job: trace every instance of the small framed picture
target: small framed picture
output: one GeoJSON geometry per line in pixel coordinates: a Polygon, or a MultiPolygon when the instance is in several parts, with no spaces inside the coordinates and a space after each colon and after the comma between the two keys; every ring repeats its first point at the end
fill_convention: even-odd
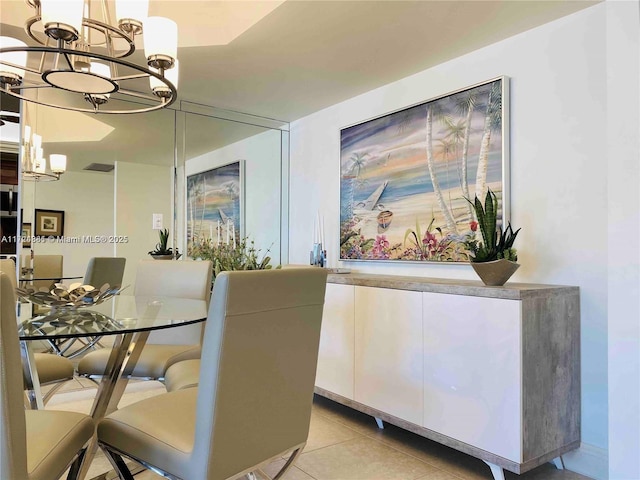
{"type": "Polygon", "coordinates": [[[32,225],[31,223],[23,223],[22,226],[21,236],[22,238],[22,247],[25,248],[31,248],[32,225]]]}
{"type": "Polygon", "coordinates": [[[59,237],[64,234],[64,211],[35,209],[35,236],[50,236],[59,237]]]}

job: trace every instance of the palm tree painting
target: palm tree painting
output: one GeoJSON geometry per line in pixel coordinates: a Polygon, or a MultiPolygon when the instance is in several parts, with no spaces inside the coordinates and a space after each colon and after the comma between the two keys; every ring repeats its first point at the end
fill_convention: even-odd
{"type": "Polygon", "coordinates": [[[499,202],[499,221],[508,214],[507,158],[508,132],[504,131],[507,121],[508,78],[499,77],[363,123],[344,128],[340,132],[341,141],[340,256],[341,260],[386,260],[409,261],[468,262],[467,243],[475,238],[476,223],[473,211],[466,199],[484,195],[489,188],[497,194],[499,202]]]}
{"type": "Polygon", "coordinates": [[[243,172],[243,161],[241,160],[187,177],[187,245],[188,249],[194,242],[200,243],[209,240],[215,243],[230,243],[237,242],[242,238],[241,231],[242,225],[241,218],[242,209],[241,200],[243,172]]]}

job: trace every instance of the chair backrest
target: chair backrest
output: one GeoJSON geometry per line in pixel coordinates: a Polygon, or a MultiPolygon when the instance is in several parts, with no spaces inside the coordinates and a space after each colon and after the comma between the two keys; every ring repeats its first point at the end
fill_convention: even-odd
{"type": "Polygon", "coordinates": [[[318,268],[222,272],[216,279],[207,321],[202,352],[197,407],[196,444],[193,454],[194,478],[227,478],[306,442],[310,419],[327,274],[326,270],[318,268]]]}
{"type": "Polygon", "coordinates": [[[11,282],[14,290],[17,286],[16,265],[14,261],[10,259],[0,259],[0,271],[6,274],[11,282]]]}
{"type": "MultiPolygon", "coordinates": [[[[206,300],[210,300],[211,293],[212,265],[211,261],[194,261],[186,260],[182,261],[166,260],[141,260],[138,265],[135,283],[135,294],[152,296],[156,295],[206,300]]],[[[147,340],[147,344],[200,344],[203,325],[197,325],[189,325],[168,330],[152,332],[147,340]]]]}
{"type": "MultiPolygon", "coordinates": [[[[35,278],[41,277],[52,278],[61,278],[63,273],[63,255],[34,255],[33,264],[33,274],[35,278]]],[[[32,282],[35,289],[46,288],[48,289],[57,280],[42,280],[32,282]]]]}
{"type": "Polygon", "coordinates": [[[126,258],[120,257],[94,257],[90,259],[85,275],[84,280],[84,285],[91,285],[98,288],[107,283],[111,286],[122,286],[122,280],[126,262],[126,258]]]}
{"type": "Polygon", "coordinates": [[[0,408],[2,416],[0,420],[0,479],[18,479],[27,478],[26,437],[26,423],[24,414],[23,393],[23,377],[15,311],[15,300],[13,284],[7,274],[0,271],[0,408]]]}

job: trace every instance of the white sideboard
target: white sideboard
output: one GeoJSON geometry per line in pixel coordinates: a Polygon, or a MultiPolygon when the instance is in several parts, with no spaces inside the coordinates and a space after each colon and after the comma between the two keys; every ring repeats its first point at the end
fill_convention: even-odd
{"type": "Polygon", "coordinates": [[[507,283],[505,287],[485,287],[480,282],[362,274],[331,274],[328,281],[316,381],[316,393],[477,457],[488,463],[496,479],[504,478],[502,468],[520,474],[578,447],[580,442],[580,334],[579,289],[575,287],[507,283]]]}

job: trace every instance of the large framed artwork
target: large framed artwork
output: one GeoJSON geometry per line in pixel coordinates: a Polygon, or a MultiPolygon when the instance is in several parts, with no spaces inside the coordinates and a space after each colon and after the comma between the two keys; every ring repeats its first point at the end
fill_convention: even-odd
{"type": "Polygon", "coordinates": [[[64,225],[65,211],[35,209],[34,215],[35,221],[35,228],[34,232],[35,236],[46,236],[61,237],[64,233],[64,225]]]}
{"type": "Polygon", "coordinates": [[[243,200],[244,180],[244,160],[239,160],[232,163],[220,166],[213,169],[188,176],[187,181],[187,248],[189,252],[194,242],[202,243],[208,240],[217,244],[223,243],[228,244],[239,242],[244,235],[244,204],[243,200]]]}
{"type": "Polygon", "coordinates": [[[467,242],[480,235],[471,205],[466,199],[473,200],[476,195],[484,201],[487,189],[494,191],[499,201],[499,223],[508,218],[508,77],[500,77],[340,130],[341,171],[340,192],[340,260],[376,260],[438,262],[468,262],[467,242]]]}

